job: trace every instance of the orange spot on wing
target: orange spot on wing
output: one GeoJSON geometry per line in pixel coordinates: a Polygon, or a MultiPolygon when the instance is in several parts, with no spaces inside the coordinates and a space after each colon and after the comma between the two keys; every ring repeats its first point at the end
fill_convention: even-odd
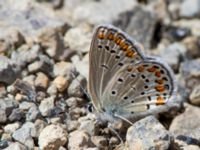
{"type": "Polygon", "coordinates": [[[104,33],[102,32],[101,31],[98,35],[99,40],[100,39],[104,39],[105,37],[104,33]]]}
{"type": "Polygon", "coordinates": [[[144,66],[142,65],[137,68],[137,69],[139,72],[143,72],[144,70],[144,66]]]}
{"type": "Polygon", "coordinates": [[[160,96],[158,96],[156,101],[156,105],[161,105],[165,104],[165,100],[160,96]]]}
{"type": "Polygon", "coordinates": [[[161,77],[161,73],[162,72],[158,71],[156,73],[155,71],[155,76],[160,77],[161,77]]]}
{"type": "Polygon", "coordinates": [[[118,36],[115,40],[115,41],[118,46],[121,42],[123,40],[119,37],[118,36]]]}
{"type": "Polygon", "coordinates": [[[109,41],[110,40],[114,40],[114,36],[113,33],[110,33],[108,36],[109,41]]]}
{"type": "Polygon", "coordinates": [[[126,53],[126,56],[129,57],[133,58],[136,54],[134,51],[130,50],[129,49],[126,53]]]}
{"type": "Polygon", "coordinates": [[[165,91],[165,87],[162,85],[156,85],[155,88],[158,92],[164,92],[165,91]]]}
{"type": "Polygon", "coordinates": [[[148,68],[147,71],[151,72],[155,72],[156,70],[156,68],[154,67],[150,67],[152,68],[148,68]]]}
{"type": "Polygon", "coordinates": [[[122,39],[119,44],[119,46],[123,49],[124,46],[126,45],[124,41],[122,39]]]}
{"type": "Polygon", "coordinates": [[[127,51],[129,46],[130,45],[126,44],[123,46],[123,50],[126,51],[127,51]]]}
{"type": "Polygon", "coordinates": [[[165,83],[163,82],[165,81],[161,79],[157,79],[156,82],[156,83],[161,84],[165,83]]]}
{"type": "Polygon", "coordinates": [[[127,70],[129,72],[130,72],[134,69],[132,67],[128,67],[127,70]]]}

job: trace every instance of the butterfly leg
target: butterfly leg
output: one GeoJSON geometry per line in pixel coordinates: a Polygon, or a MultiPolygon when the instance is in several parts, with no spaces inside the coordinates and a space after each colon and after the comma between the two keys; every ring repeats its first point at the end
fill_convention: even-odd
{"type": "Polygon", "coordinates": [[[120,136],[118,132],[113,128],[111,123],[108,123],[108,127],[118,138],[119,139],[121,144],[124,144],[123,140],[120,136]]]}

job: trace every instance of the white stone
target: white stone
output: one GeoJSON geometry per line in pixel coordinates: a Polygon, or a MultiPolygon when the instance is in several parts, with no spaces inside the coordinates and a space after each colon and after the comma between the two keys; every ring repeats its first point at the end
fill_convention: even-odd
{"type": "Polygon", "coordinates": [[[67,138],[68,134],[66,130],[67,129],[64,129],[61,125],[57,124],[56,125],[52,124],[53,125],[50,125],[44,128],[40,134],[39,139],[39,145],[40,149],[45,150],[55,150],[59,148],[59,147],[64,145],[67,141],[67,138]]]}

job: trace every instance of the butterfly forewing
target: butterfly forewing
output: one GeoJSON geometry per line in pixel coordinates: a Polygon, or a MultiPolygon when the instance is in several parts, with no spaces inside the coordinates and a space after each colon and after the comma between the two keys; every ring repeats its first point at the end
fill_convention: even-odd
{"type": "Polygon", "coordinates": [[[90,54],[90,62],[89,83],[89,90],[93,100],[94,104],[97,108],[98,109],[103,106],[103,101],[102,97],[109,82],[116,72],[121,69],[124,65],[129,64],[133,65],[143,59],[143,54],[139,51],[137,50],[139,49],[135,43],[128,38],[122,31],[111,26],[99,26],[96,30],[93,37],[91,45],[90,54]]]}

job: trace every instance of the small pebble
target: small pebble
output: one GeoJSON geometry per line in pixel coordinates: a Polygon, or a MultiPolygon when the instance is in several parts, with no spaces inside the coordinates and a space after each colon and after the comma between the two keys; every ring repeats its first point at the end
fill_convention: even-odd
{"type": "Polygon", "coordinates": [[[23,115],[22,111],[20,109],[16,108],[17,109],[13,109],[11,114],[10,114],[8,118],[9,120],[9,121],[13,122],[16,121],[20,121],[22,119],[23,115]]]}
{"type": "Polygon", "coordinates": [[[51,115],[51,111],[55,108],[54,104],[55,100],[55,97],[52,96],[52,97],[45,98],[40,104],[39,107],[39,109],[43,117],[44,116],[45,117],[46,116],[50,116],[51,115]]]}
{"type": "Polygon", "coordinates": [[[69,81],[68,81],[62,76],[58,76],[58,78],[57,76],[53,82],[57,88],[59,92],[63,92],[69,85],[69,81]]]}
{"type": "Polygon", "coordinates": [[[35,85],[36,87],[46,89],[48,85],[49,81],[48,77],[43,73],[42,72],[38,72],[37,75],[36,79],[35,80],[35,85]]]}
{"type": "Polygon", "coordinates": [[[94,144],[95,145],[100,148],[106,147],[108,145],[108,141],[105,137],[101,136],[93,136],[92,135],[91,140],[94,144]]]}

